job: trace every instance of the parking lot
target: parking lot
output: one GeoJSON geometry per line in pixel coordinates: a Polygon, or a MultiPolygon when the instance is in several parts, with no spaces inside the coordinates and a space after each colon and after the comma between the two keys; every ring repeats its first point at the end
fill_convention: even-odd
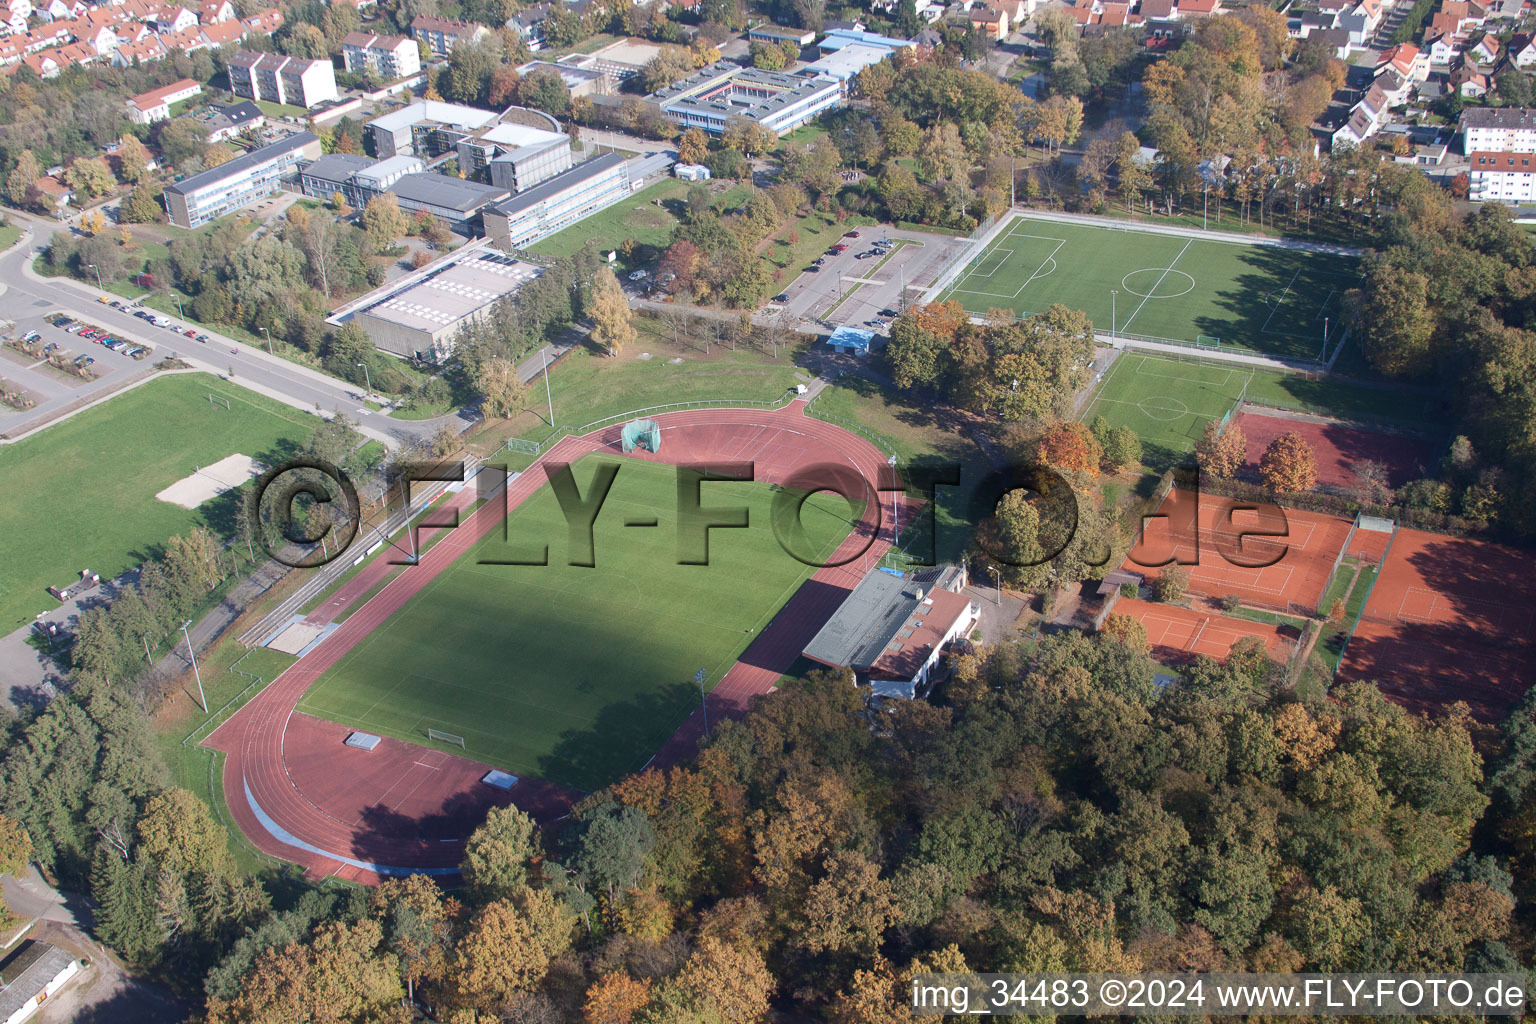
{"type": "Polygon", "coordinates": [[[876,226],[854,229],[839,241],[844,250],[820,256],[821,266],[806,269],[781,293],[785,298],[772,304],[797,318],[837,326],[877,326],[873,321],[890,319],[882,311],[902,309],[903,289],[908,302],[918,301],[949,257],[965,245],[967,241],[939,234],[892,230],[876,226]]]}
{"type": "MultiPolygon", "coordinates": [[[[4,378],[6,392],[21,392],[36,404],[23,410],[0,404],[0,432],[9,435],[28,423],[41,422],[55,412],[122,385],[136,377],[151,372],[151,364],[180,348],[179,341],[195,347],[197,340],[184,334],[187,325],[171,320],[166,321],[178,329],[172,339],[172,329],[144,320],[140,332],[103,329],[86,314],[64,313],[51,303],[38,301],[33,310],[16,317],[6,343],[0,346],[0,378],[4,378]],[[24,352],[9,343],[10,338],[22,340],[32,351],[24,352]],[[87,371],[94,377],[74,376],[75,366],[87,371]],[[64,363],[65,367],[49,365],[50,356],[64,363]]],[[[135,308],[119,299],[119,308],[132,313],[135,308]]]]}

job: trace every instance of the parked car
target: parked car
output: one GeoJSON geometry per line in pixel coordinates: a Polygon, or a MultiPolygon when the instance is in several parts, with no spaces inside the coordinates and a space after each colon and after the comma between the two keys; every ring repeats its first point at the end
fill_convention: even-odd
{"type": "Polygon", "coordinates": [[[140,358],[148,353],[148,349],[141,346],[137,346],[132,348],[127,349],[124,354],[136,359],[140,358]]]}
{"type": "Polygon", "coordinates": [[[108,347],[114,351],[121,352],[126,350],[129,346],[127,343],[119,339],[113,339],[111,344],[108,347]]]}
{"type": "Polygon", "coordinates": [[[197,336],[197,332],[193,328],[188,328],[181,332],[186,336],[194,338],[197,336]]]}
{"type": "Polygon", "coordinates": [[[825,264],[825,257],[821,257],[813,261],[812,265],[818,268],[825,264]]]}
{"type": "Polygon", "coordinates": [[[195,337],[198,342],[207,343],[210,338],[205,334],[199,334],[195,337]]]}
{"type": "Polygon", "coordinates": [[[887,308],[880,310],[880,316],[885,317],[894,317],[900,314],[894,309],[887,308]]]}
{"type": "Polygon", "coordinates": [[[82,356],[75,359],[75,364],[79,366],[86,367],[93,365],[95,361],[93,357],[86,356],[82,356]]]}
{"type": "Polygon", "coordinates": [[[847,244],[839,243],[831,247],[832,251],[836,253],[840,253],[844,251],[848,248],[847,244]]]}
{"type": "Polygon", "coordinates": [[[821,266],[816,264],[812,264],[806,268],[806,272],[813,272],[813,273],[821,271],[821,266]]]}
{"type": "Polygon", "coordinates": [[[60,348],[59,342],[52,342],[45,346],[43,350],[45,354],[50,353],[60,348]]]}
{"type": "Polygon", "coordinates": [[[23,337],[23,341],[33,341],[37,340],[41,337],[40,332],[33,330],[29,330],[23,337]]]}
{"type": "Polygon", "coordinates": [[[859,238],[859,232],[855,230],[845,233],[843,237],[848,238],[859,238]]]}
{"type": "Polygon", "coordinates": [[[787,301],[788,297],[786,293],[781,293],[774,296],[772,301],[776,303],[782,303],[787,301]]]}

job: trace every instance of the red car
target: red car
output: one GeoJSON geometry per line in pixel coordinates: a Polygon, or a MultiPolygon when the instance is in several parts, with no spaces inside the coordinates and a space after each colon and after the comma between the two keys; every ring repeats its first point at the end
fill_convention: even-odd
{"type": "Polygon", "coordinates": [[[844,251],[849,247],[845,244],[840,243],[831,247],[831,252],[840,253],[844,251]]]}
{"type": "Polygon", "coordinates": [[[197,331],[190,328],[186,328],[182,333],[186,336],[195,338],[197,335],[197,331]]]}
{"type": "Polygon", "coordinates": [[[847,233],[842,237],[849,238],[859,238],[859,231],[851,231],[847,233]]]}

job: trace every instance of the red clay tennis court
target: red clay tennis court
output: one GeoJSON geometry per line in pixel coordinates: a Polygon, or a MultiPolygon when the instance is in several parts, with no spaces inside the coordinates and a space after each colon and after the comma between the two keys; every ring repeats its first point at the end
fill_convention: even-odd
{"type": "Polygon", "coordinates": [[[1480,720],[1498,722],[1536,678],[1536,555],[1489,542],[1436,535],[1402,528],[1394,538],[1357,628],[1348,644],[1339,674],[1346,679],[1371,679],[1392,699],[1414,710],[1434,711],[1456,701],[1465,701],[1480,720]]]}
{"type": "Polygon", "coordinates": [[[1234,420],[1246,439],[1246,455],[1250,468],[1255,471],[1266,447],[1277,437],[1290,432],[1300,433],[1316,454],[1318,482],[1340,488],[1352,488],[1358,485],[1354,465],[1372,460],[1386,467],[1389,486],[1399,487],[1422,476],[1434,457],[1434,446],[1427,440],[1364,430],[1312,417],[1277,414],[1271,415],[1245,408],[1234,420]]]}
{"type": "Polygon", "coordinates": [[[1171,491],[1154,516],[1149,516],[1123,567],[1150,580],[1158,577],[1173,557],[1188,562],[1191,594],[1213,598],[1235,595],[1247,604],[1296,614],[1312,614],[1320,601],[1351,526],[1347,519],[1273,506],[1256,507],[1253,503],[1177,489],[1171,491]],[[1258,532],[1273,536],[1242,536],[1258,532]]]}
{"type": "Polygon", "coordinates": [[[1126,598],[1116,603],[1115,613],[1131,615],[1145,627],[1155,655],[1162,661],[1188,661],[1195,655],[1205,655],[1223,661],[1239,641],[1253,636],[1263,641],[1271,657],[1284,661],[1290,657],[1301,632],[1294,627],[1265,624],[1177,606],[1160,604],[1126,598]]]}

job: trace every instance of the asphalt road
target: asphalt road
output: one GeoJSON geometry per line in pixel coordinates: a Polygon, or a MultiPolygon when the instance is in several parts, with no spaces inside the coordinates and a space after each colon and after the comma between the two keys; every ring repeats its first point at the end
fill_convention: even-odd
{"type": "MultiPolygon", "coordinates": [[[[0,284],[4,289],[4,309],[19,333],[39,329],[45,341],[58,341],[74,355],[91,356],[103,377],[91,383],[76,382],[49,367],[32,364],[10,349],[0,349],[0,376],[32,393],[39,404],[21,413],[0,406],[0,432],[11,438],[43,423],[64,409],[102,396],[149,372],[149,363],[172,354],[195,367],[228,377],[233,370],[234,382],[305,411],[339,411],[360,422],[363,433],[393,448],[417,438],[430,437],[445,420],[461,429],[471,422],[474,415],[461,413],[431,420],[403,421],[364,407],[360,388],[199,327],[210,339],[204,344],[95,301],[103,293],[73,280],[41,278],[31,270],[34,247],[45,242],[58,225],[44,224],[0,259],[0,284]],[[56,310],[98,326],[127,341],[152,346],[152,357],[138,362],[43,324],[42,317],[56,310]]],[[[37,224],[10,213],[19,223],[37,224]]]]}

